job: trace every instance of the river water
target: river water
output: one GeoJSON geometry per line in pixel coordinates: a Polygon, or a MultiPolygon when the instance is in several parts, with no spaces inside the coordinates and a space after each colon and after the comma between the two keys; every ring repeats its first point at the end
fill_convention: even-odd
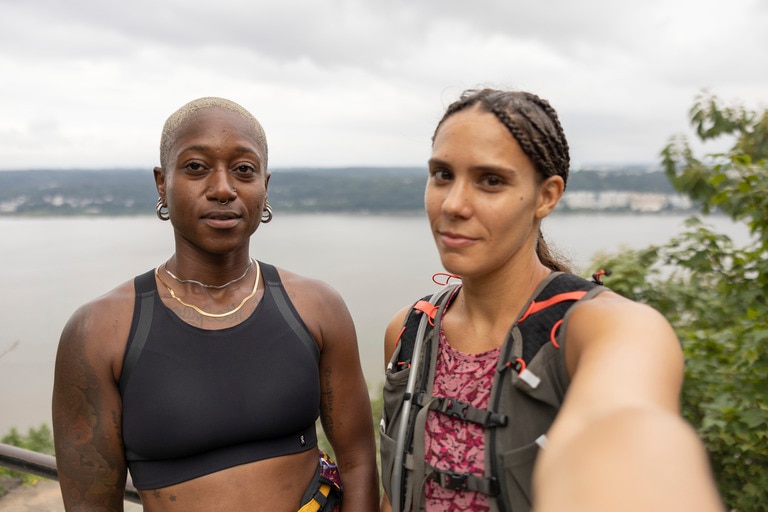
{"type": "MultiPolygon", "coordinates": [[[[0,437],[15,425],[22,432],[50,421],[50,400],[56,344],[63,325],[78,306],[106,292],[118,284],[161,263],[172,254],[172,233],[170,225],[150,217],[112,218],[0,218],[0,437]]],[[[377,389],[383,377],[383,330],[394,311],[435,289],[430,277],[441,268],[424,216],[277,215],[272,223],[261,226],[251,241],[253,257],[328,282],[342,294],[356,323],[363,368],[370,386],[377,389]]],[[[543,225],[545,237],[579,267],[586,270],[596,252],[614,252],[623,247],[639,248],[663,243],[683,229],[684,216],[614,215],[553,215],[543,225]]],[[[749,239],[745,228],[719,216],[705,219],[715,230],[729,234],[737,241],[749,239]]]]}

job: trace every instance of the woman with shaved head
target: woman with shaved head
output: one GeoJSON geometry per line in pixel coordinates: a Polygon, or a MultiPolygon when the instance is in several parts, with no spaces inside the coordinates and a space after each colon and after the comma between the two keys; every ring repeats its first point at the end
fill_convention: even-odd
{"type": "Polygon", "coordinates": [[[176,251],[164,262],[78,309],[64,328],[58,348],[53,398],[53,413],[56,454],[63,499],[67,510],[121,510],[128,471],[147,512],[273,511],[370,511],[378,508],[378,487],[373,430],[367,387],[362,374],[353,320],[339,294],[326,284],[255,259],[250,255],[251,235],[274,216],[268,198],[267,142],[261,124],[239,104],[220,98],[202,98],[186,104],[168,118],[161,136],[160,167],[154,168],[158,217],[172,226],[176,251]],[[315,427],[318,416],[333,448],[337,465],[318,449],[315,427]]]}

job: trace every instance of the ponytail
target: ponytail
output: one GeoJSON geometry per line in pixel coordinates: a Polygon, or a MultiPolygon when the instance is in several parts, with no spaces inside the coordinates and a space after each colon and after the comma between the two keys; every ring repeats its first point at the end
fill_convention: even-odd
{"type": "Polygon", "coordinates": [[[557,271],[572,274],[571,264],[553,250],[552,251],[546,242],[540,228],[539,228],[536,250],[537,256],[542,264],[553,271],[557,271]]]}

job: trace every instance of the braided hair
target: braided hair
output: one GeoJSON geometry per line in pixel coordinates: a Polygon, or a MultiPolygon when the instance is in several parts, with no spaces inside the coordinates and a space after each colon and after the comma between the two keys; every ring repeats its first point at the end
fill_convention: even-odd
{"type": "MultiPolygon", "coordinates": [[[[467,90],[453,103],[447,108],[432,137],[433,143],[437,133],[444,122],[455,113],[477,106],[494,115],[509,131],[533,165],[541,180],[554,176],[560,176],[567,185],[570,163],[569,146],[557,114],[548,101],[532,93],[521,91],[505,91],[487,88],[479,90],[467,90]]],[[[555,256],[548,246],[539,229],[536,251],[541,263],[555,271],[571,272],[569,265],[555,256]]]]}

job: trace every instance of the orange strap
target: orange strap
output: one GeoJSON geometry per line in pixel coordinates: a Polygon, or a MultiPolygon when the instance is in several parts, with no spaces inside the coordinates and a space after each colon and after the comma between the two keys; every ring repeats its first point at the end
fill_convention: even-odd
{"type": "Polygon", "coordinates": [[[581,290],[583,291],[575,291],[562,293],[540,302],[533,301],[525,312],[517,322],[521,322],[529,316],[555,304],[566,301],[577,301],[584,297],[588,292],[581,290]]]}
{"type": "MultiPolygon", "coordinates": [[[[413,307],[413,309],[421,312],[427,315],[429,324],[434,327],[434,320],[436,316],[439,306],[431,304],[429,301],[423,300],[419,300],[413,307]]],[[[403,325],[397,337],[396,341],[396,345],[400,343],[402,336],[406,329],[406,325],[403,325]]],[[[398,362],[398,365],[402,365],[407,364],[404,362],[398,362]]],[[[408,364],[410,368],[410,363],[408,363],[408,364]]]]}
{"type": "Polygon", "coordinates": [[[430,303],[429,301],[424,300],[420,300],[414,305],[413,309],[420,311],[427,314],[430,326],[434,326],[434,320],[436,316],[437,311],[439,307],[430,303]]]}

